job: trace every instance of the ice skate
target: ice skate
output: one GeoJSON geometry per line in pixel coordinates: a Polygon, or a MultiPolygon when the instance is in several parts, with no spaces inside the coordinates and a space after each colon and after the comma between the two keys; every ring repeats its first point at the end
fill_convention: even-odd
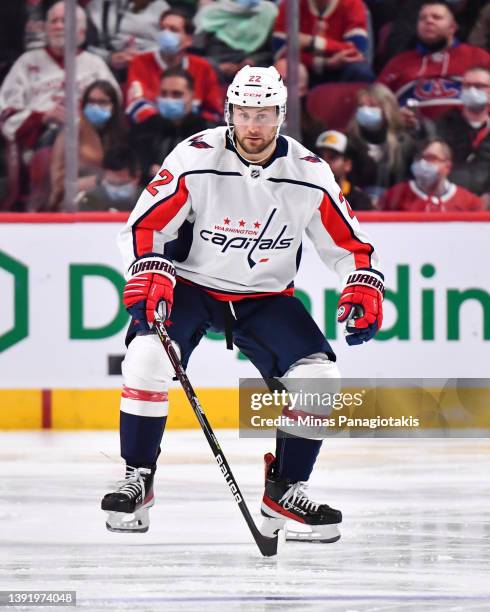
{"type": "Polygon", "coordinates": [[[142,533],[149,531],[149,508],[154,505],[153,483],[154,471],[148,468],[134,468],[126,465],[126,476],[124,480],[118,482],[116,491],[106,494],[101,503],[101,509],[109,513],[106,523],[107,530],[115,532],[142,533]]]}
{"type": "Polygon", "coordinates": [[[284,529],[285,539],[297,541],[331,543],[341,539],[338,525],[342,520],[342,515],[340,511],[332,508],[325,504],[319,504],[310,500],[306,494],[306,483],[278,479],[274,474],[275,466],[275,457],[269,453],[264,456],[266,473],[265,489],[261,509],[261,513],[264,518],[261,531],[265,536],[272,536],[279,530],[284,529]]]}

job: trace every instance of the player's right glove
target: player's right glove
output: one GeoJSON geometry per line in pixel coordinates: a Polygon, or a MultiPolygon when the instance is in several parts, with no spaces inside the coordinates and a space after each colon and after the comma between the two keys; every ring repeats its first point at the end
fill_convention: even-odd
{"type": "Polygon", "coordinates": [[[360,344],[371,339],[381,327],[383,318],[382,304],[384,293],[384,278],[382,274],[374,270],[368,269],[359,269],[349,275],[338,305],[338,323],[345,323],[346,342],[350,345],[360,344]]]}
{"type": "Polygon", "coordinates": [[[126,285],[123,292],[123,302],[137,327],[143,331],[151,331],[156,311],[164,321],[170,316],[173,301],[173,290],[175,283],[175,268],[169,260],[158,254],[149,254],[136,260],[130,267],[131,276],[126,285]]]}

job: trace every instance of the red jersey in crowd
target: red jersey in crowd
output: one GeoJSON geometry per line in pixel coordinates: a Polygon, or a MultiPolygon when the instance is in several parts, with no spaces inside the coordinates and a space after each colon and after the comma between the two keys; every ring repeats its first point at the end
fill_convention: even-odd
{"type": "Polygon", "coordinates": [[[440,196],[434,196],[428,195],[419,189],[414,181],[410,180],[395,185],[384,193],[378,202],[378,206],[381,210],[392,211],[417,212],[445,212],[468,211],[479,211],[484,209],[482,200],[477,196],[464,188],[447,181],[445,193],[440,196]]]}
{"type": "Polygon", "coordinates": [[[377,80],[389,87],[395,94],[401,106],[406,106],[409,99],[413,99],[417,101],[419,107],[427,117],[435,117],[448,110],[451,106],[460,105],[460,93],[462,76],[467,69],[476,66],[490,68],[490,54],[481,48],[466,44],[455,42],[451,48],[440,52],[428,53],[421,44],[414,50],[404,52],[397,55],[386,65],[377,80]]]}
{"type": "MultiPolygon", "coordinates": [[[[167,67],[158,50],[137,55],[131,62],[128,70],[127,93],[127,106],[126,110],[132,121],[139,123],[158,112],[154,103],[159,94],[161,78],[167,67]]],[[[206,59],[190,54],[186,54],[183,59],[181,67],[189,72],[194,80],[194,102],[196,109],[204,118],[212,121],[221,119],[223,112],[223,97],[216,73],[211,65],[206,59]]]]}
{"type": "MultiPolygon", "coordinates": [[[[327,39],[325,54],[330,55],[354,45],[358,47],[361,52],[365,52],[367,45],[367,19],[366,10],[362,0],[331,0],[321,14],[313,0],[300,0],[299,5],[300,16],[299,21],[300,33],[321,37],[327,39]]],[[[274,30],[274,37],[276,46],[284,45],[286,41],[287,26],[286,15],[286,3],[282,1],[274,30]]],[[[301,55],[301,60],[308,68],[312,68],[314,55],[312,51],[302,50],[301,55]]]]}

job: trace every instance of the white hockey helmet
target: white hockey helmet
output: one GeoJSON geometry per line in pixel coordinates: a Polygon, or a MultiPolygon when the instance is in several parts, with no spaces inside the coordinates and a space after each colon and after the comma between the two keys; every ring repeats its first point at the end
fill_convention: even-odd
{"type": "Polygon", "coordinates": [[[278,109],[278,132],[285,118],[286,112],[287,90],[279,73],[273,66],[269,67],[253,67],[247,65],[237,72],[232,82],[228,88],[225,103],[225,119],[229,129],[232,127],[232,105],[236,105],[248,107],[265,107],[276,106],[278,109]]]}

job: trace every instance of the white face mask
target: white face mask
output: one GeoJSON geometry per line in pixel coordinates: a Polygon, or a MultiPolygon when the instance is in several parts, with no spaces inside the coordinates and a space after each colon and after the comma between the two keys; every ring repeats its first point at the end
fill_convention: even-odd
{"type": "Polygon", "coordinates": [[[420,186],[423,191],[427,191],[435,186],[439,179],[439,170],[438,166],[423,159],[414,162],[411,166],[411,170],[415,178],[416,183],[420,186]]]}
{"type": "Polygon", "coordinates": [[[464,106],[470,110],[476,112],[484,110],[488,106],[489,100],[487,92],[483,90],[476,87],[464,87],[461,92],[460,98],[464,106]]]}
{"type": "Polygon", "coordinates": [[[136,193],[136,185],[134,182],[130,182],[118,185],[111,184],[104,180],[103,179],[102,184],[109,198],[114,201],[129,200],[135,197],[136,193]]]}

